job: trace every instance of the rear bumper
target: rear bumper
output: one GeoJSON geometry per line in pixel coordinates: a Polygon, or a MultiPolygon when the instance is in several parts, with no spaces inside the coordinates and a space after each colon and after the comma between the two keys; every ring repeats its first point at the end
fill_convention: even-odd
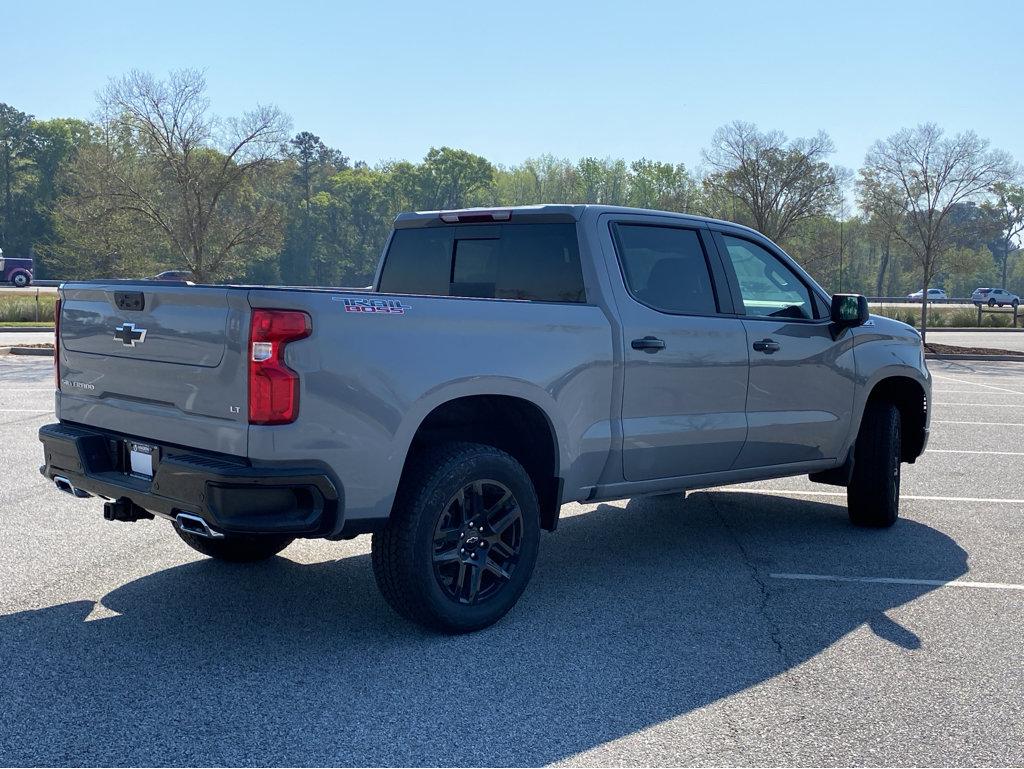
{"type": "Polygon", "coordinates": [[[270,533],[312,537],[330,537],[341,531],[343,498],[339,487],[322,468],[269,465],[255,466],[245,460],[170,446],[156,446],[159,454],[152,479],[125,473],[124,441],[132,436],[64,423],[44,425],[38,433],[44,447],[45,465],[40,469],[45,478],[64,477],[77,489],[110,499],[127,498],[143,509],[170,519],[182,512],[201,516],[211,528],[226,533],[270,533]]]}

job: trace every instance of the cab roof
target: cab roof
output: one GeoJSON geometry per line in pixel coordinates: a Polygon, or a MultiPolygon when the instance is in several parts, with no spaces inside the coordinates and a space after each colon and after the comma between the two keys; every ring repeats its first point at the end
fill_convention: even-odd
{"type": "Polygon", "coordinates": [[[585,214],[598,215],[606,213],[615,214],[644,214],[675,218],[683,221],[722,225],[754,232],[751,228],[731,222],[697,215],[640,208],[592,204],[543,204],[525,206],[487,207],[399,213],[394,222],[394,228],[399,229],[447,224],[505,222],[544,222],[568,222],[581,220],[585,214]]]}

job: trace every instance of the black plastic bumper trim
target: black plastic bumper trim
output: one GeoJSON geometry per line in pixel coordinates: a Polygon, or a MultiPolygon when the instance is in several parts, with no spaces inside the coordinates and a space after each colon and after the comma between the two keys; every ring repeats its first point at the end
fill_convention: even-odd
{"type": "Polygon", "coordinates": [[[302,536],[330,536],[340,529],[344,494],[323,468],[251,464],[247,460],[169,446],[139,437],[63,423],[41,426],[38,435],[44,446],[45,464],[40,470],[47,479],[62,475],[77,488],[110,499],[126,497],[145,510],[173,518],[179,511],[200,515],[214,528],[227,533],[268,533],[302,536]],[[159,457],[152,480],[124,473],[121,447],[126,439],[158,446],[159,457]]]}

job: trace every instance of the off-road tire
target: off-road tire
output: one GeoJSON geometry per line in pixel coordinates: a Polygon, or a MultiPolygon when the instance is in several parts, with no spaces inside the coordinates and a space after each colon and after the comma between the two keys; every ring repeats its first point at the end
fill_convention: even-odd
{"type": "Polygon", "coordinates": [[[275,555],[287,547],[295,538],[282,535],[227,535],[222,538],[213,538],[203,537],[180,529],[176,522],[172,524],[175,531],[182,540],[193,549],[209,557],[228,562],[255,562],[265,560],[275,555]]]}
{"type": "Polygon", "coordinates": [[[883,402],[876,402],[867,404],[856,443],[852,477],[848,487],[848,511],[851,522],[858,526],[881,528],[892,526],[898,518],[900,481],[901,436],[900,413],[894,404],[883,402]]]}
{"type": "Polygon", "coordinates": [[[388,524],[372,535],[372,567],[379,589],[390,606],[401,616],[434,631],[449,633],[464,633],[479,630],[497,622],[515,605],[532,575],[539,547],[540,529],[539,505],[533,483],[521,464],[507,453],[491,446],[462,442],[452,442],[422,449],[412,456],[404,473],[388,524]],[[447,592],[435,568],[437,529],[455,497],[471,483],[488,479],[502,485],[511,493],[521,513],[519,545],[514,566],[507,581],[493,588],[496,592],[474,603],[463,603],[447,592]]]}

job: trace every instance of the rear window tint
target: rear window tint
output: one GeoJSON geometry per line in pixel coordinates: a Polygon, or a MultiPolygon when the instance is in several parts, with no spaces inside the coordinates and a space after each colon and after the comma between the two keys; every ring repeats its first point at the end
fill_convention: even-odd
{"type": "Polygon", "coordinates": [[[586,302],[575,225],[570,223],[531,223],[481,226],[457,226],[402,229],[396,231],[385,259],[379,287],[381,292],[562,302],[586,302]]]}

